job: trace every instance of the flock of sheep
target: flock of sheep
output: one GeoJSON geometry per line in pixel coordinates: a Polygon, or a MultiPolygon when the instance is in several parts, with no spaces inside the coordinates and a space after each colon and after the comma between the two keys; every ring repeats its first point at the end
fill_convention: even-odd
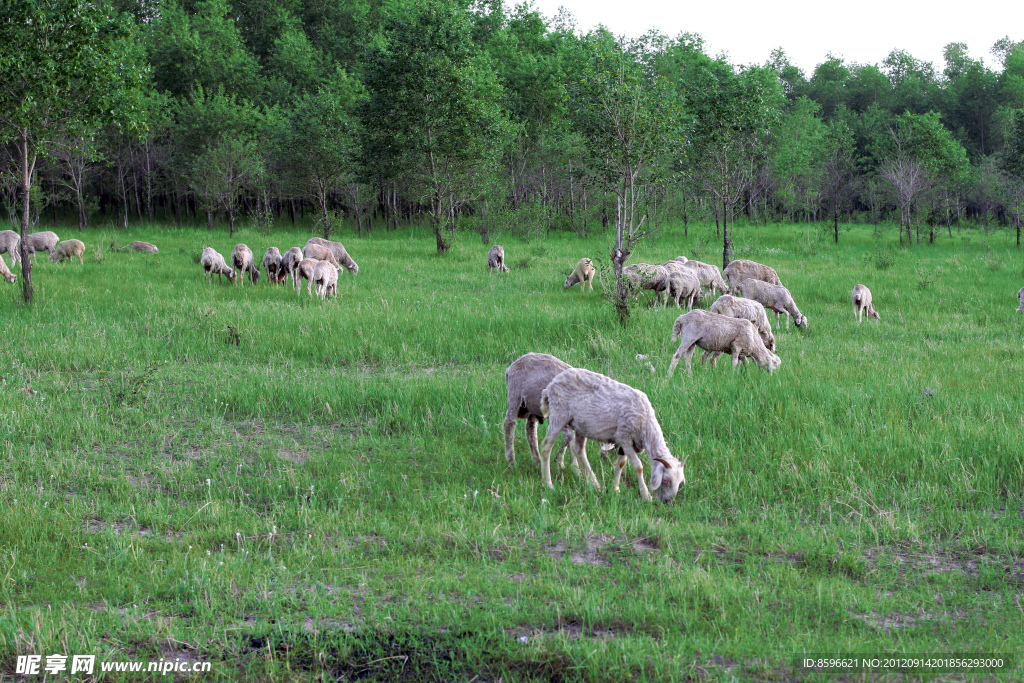
{"type": "MultiPolygon", "coordinates": [[[[77,239],[72,239],[60,241],[58,236],[51,230],[29,234],[26,239],[27,253],[34,258],[34,254],[39,251],[47,251],[50,261],[57,263],[76,256],[82,264],[85,246],[83,242],[77,239]]],[[[17,232],[10,230],[0,231],[0,255],[7,253],[10,257],[12,266],[20,266],[20,236],[17,232]]],[[[12,283],[16,282],[16,278],[0,257],[0,273],[7,281],[12,283]]]]}
{"type": "MultiPolygon", "coordinates": [[[[571,366],[548,353],[527,353],[513,362],[505,372],[508,402],[504,428],[506,462],[515,465],[514,434],[518,419],[525,419],[527,439],[534,461],[540,463],[543,485],[553,489],[550,471],[551,450],[559,433],[564,435],[559,461],[563,466],[566,447],[571,448],[576,471],[597,489],[601,488],[584,452],[587,438],[603,444],[602,450],[617,450],[613,488],[618,491],[623,468],[629,463],[633,467],[642,498],[652,500],[652,491],[664,502],[671,500],[685,483],[684,464],[670,453],[647,394],[601,374],[571,366]],[[650,490],[644,481],[643,466],[638,454],[646,451],[651,471],[650,490]],[[546,419],[551,420],[544,442],[538,445],[537,428],[546,419]]],[[[782,314],[802,330],[809,324],[773,268],[748,260],[734,260],[721,272],[716,266],[680,257],[661,265],[633,264],[622,271],[631,290],[654,289],[655,302],[673,300],[679,309],[685,299],[688,310],[673,323],[672,340],[681,340],[668,369],[670,379],[680,359],[685,358],[688,371],[692,372],[691,357],[697,347],[703,350],[702,359],[709,359],[713,368],[722,352],[732,354],[734,368],[749,358],[771,373],[781,365],[767,311],[775,311],[777,328],[782,314]],[[693,304],[707,292],[720,292],[708,311],[693,308],[693,304]]],[[[578,284],[592,290],[596,271],[590,258],[581,259],[563,283],[566,289],[578,284]]],[[[857,283],[852,292],[852,304],[859,323],[864,315],[878,319],[868,287],[857,283]]],[[[503,248],[495,245],[488,254],[488,269],[506,273],[503,248]]],[[[1020,290],[1021,308],[1024,312],[1024,289],[1020,290]]]]}
{"type": "MultiPolygon", "coordinates": [[[[277,247],[269,247],[263,256],[262,263],[269,283],[280,284],[289,278],[297,293],[301,291],[301,283],[304,278],[307,282],[307,292],[312,296],[314,286],[318,297],[337,296],[337,279],[342,266],[355,276],[360,268],[341,243],[315,237],[308,240],[304,248],[292,247],[282,254],[277,247]]],[[[222,282],[224,275],[230,282],[243,283],[247,274],[253,284],[259,281],[260,273],[252,251],[244,242],[236,245],[232,253],[230,265],[220,253],[209,247],[204,248],[200,260],[208,283],[216,274],[222,282]]]]}

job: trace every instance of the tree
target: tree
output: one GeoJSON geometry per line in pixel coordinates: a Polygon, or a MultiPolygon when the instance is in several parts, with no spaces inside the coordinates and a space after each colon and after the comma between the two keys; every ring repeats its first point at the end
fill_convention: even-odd
{"type": "Polygon", "coordinates": [[[60,174],[55,178],[56,182],[72,195],[77,210],[79,231],[88,224],[88,214],[85,190],[88,175],[101,156],[93,136],[83,136],[71,138],[62,138],[51,141],[45,148],[45,154],[57,164],[60,174]]]}
{"type": "Polygon", "coordinates": [[[834,241],[838,245],[839,231],[838,224],[840,211],[850,198],[850,188],[857,176],[855,153],[855,143],[852,131],[846,121],[846,105],[841,105],[830,123],[826,126],[820,149],[821,161],[821,182],[822,196],[831,206],[833,217],[834,241]]]}
{"type": "Polygon", "coordinates": [[[1024,204],[1024,109],[1018,109],[1013,113],[1011,130],[1007,138],[1005,147],[999,157],[999,166],[1005,178],[1006,194],[1009,196],[1016,229],[1016,246],[1021,247],[1021,235],[1024,204]]]}
{"type": "Polygon", "coordinates": [[[107,6],[81,0],[6,0],[0,8],[0,89],[0,140],[15,140],[18,148],[20,174],[23,289],[25,302],[32,298],[31,265],[26,255],[32,180],[40,148],[57,138],[84,136],[107,122],[134,130],[144,127],[138,100],[143,70],[124,55],[131,54],[132,27],[128,17],[115,17],[107,6]]]}
{"type": "Polygon", "coordinates": [[[642,220],[637,220],[638,195],[643,195],[647,184],[654,180],[659,170],[658,161],[666,161],[682,139],[678,106],[666,80],[652,68],[641,63],[639,56],[645,46],[643,40],[626,46],[603,32],[590,36],[588,66],[569,86],[570,115],[574,126],[584,139],[590,163],[615,194],[617,199],[616,236],[611,255],[616,281],[615,305],[623,324],[628,317],[627,286],[622,277],[623,266],[635,246],[647,233],[642,220]]]}
{"type": "Polygon", "coordinates": [[[391,174],[405,173],[415,184],[428,205],[438,253],[445,253],[450,245],[446,230],[454,227],[455,214],[479,191],[475,179],[485,176],[488,168],[496,164],[511,130],[500,104],[502,89],[488,60],[472,42],[471,26],[465,13],[456,5],[439,0],[427,0],[405,16],[397,11],[387,16],[380,41],[366,53],[364,79],[367,96],[359,111],[363,131],[362,142],[364,157],[383,161],[391,174]]]}

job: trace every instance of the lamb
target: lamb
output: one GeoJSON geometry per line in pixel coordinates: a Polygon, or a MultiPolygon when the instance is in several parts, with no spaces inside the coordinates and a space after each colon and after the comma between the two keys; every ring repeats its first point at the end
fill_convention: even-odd
{"type": "Polygon", "coordinates": [[[203,267],[207,281],[212,281],[212,275],[217,274],[221,282],[224,276],[228,276],[229,282],[236,278],[236,272],[228,266],[224,258],[220,253],[209,247],[204,247],[200,262],[203,267]]]}
{"type": "Polygon", "coordinates": [[[588,283],[592,292],[593,288],[593,281],[596,271],[590,258],[582,258],[576,265],[574,269],[566,279],[564,283],[564,289],[568,289],[579,282],[582,291],[586,291],[588,283]]]}
{"type": "Polygon", "coordinates": [[[0,273],[8,282],[13,283],[16,281],[16,277],[8,268],[5,262],[0,257],[0,273]]]}
{"type": "Polygon", "coordinates": [[[317,294],[323,299],[329,296],[337,296],[337,285],[339,268],[325,260],[319,260],[313,268],[313,275],[312,282],[316,287],[317,294]]]}
{"type": "Polygon", "coordinates": [[[775,270],[768,266],[749,260],[738,259],[730,262],[723,272],[732,291],[745,279],[754,279],[778,286],[783,286],[775,270]]]}
{"type": "Polygon", "coordinates": [[[304,258],[300,247],[291,247],[282,257],[280,268],[280,275],[282,279],[286,276],[290,277],[292,283],[298,292],[299,284],[297,281],[299,279],[298,266],[304,258]]]}
{"type": "Polygon", "coordinates": [[[321,238],[315,237],[307,241],[306,246],[313,244],[317,244],[329,248],[332,252],[337,263],[346,268],[350,274],[357,275],[359,270],[358,264],[354,261],[340,242],[335,242],[321,238]]]}
{"type": "Polygon", "coordinates": [[[20,253],[19,249],[20,241],[20,236],[17,232],[10,230],[0,231],[0,254],[8,253],[11,260],[11,266],[20,265],[20,253]]]}
{"type": "Polygon", "coordinates": [[[710,307],[709,312],[736,318],[742,318],[751,321],[755,326],[766,348],[770,351],[775,351],[775,341],[770,324],[763,305],[756,301],[726,294],[719,297],[710,307]]]}
{"type": "Polygon", "coordinates": [[[648,264],[635,264],[623,268],[623,274],[629,281],[632,288],[649,289],[655,291],[655,305],[663,293],[666,306],[669,296],[670,281],[668,269],[663,266],[659,266],[648,264]]]}
{"type": "Polygon", "coordinates": [[[495,245],[489,250],[487,260],[489,273],[493,273],[495,268],[499,272],[509,272],[509,268],[505,264],[504,260],[505,258],[504,249],[499,245],[495,245]]]}
{"type": "MultiPolygon", "coordinates": [[[[527,353],[515,360],[507,369],[505,373],[508,400],[506,417],[504,423],[505,455],[508,466],[515,466],[514,441],[515,427],[519,419],[525,419],[527,440],[534,462],[540,462],[540,453],[538,445],[537,426],[545,420],[540,407],[542,392],[555,377],[565,370],[570,369],[570,365],[551,355],[542,353],[527,353]]],[[[573,435],[569,428],[564,430],[564,436],[558,459],[560,463],[564,463],[564,454],[573,435]]]]}
{"type": "Polygon", "coordinates": [[[30,234],[26,238],[26,245],[28,254],[34,257],[35,251],[45,251],[50,252],[56,246],[59,241],[59,237],[52,231],[45,231],[30,234]]]}
{"type": "MultiPolygon", "coordinates": [[[[312,287],[315,282],[315,268],[321,261],[310,258],[308,259],[303,259],[298,265],[296,269],[296,291],[300,294],[301,286],[301,282],[303,279],[307,281],[307,293],[312,297],[312,287]]],[[[334,268],[334,264],[329,263],[334,268]]]]}
{"type": "Polygon", "coordinates": [[[767,349],[758,334],[756,326],[748,320],[721,315],[697,309],[677,317],[673,327],[672,341],[680,338],[680,346],[673,355],[668,372],[668,378],[672,377],[679,360],[685,356],[687,371],[692,374],[691,358],[695,348],[699,347],[714,354],[711,360],[713,368],[716,364],[718,355],[723,352],[728,352],[732,355],[734,368],[748,357],[752,357],[759,366],[772,372],[780,367],[781,359],[767,349]]]}
{"type": "Polygon", "coordinates": [[[693,305],[700,299],[702,291],[701,283],[692,269],[683,267],[683,263],[677,260],[672,260],[663,265],[669,272],[669,292],[679,308],[681,299],[686,298],[688,310],[692,310],[693,305]]]}
{"type": "Polygon", "coordinates": [[[746,279],[738,285],[740,292],[743,297],[757,301],[767,309],[771,309],[777,313],[777,328],[779,324],[779,315],[783,313],[787,314],[787,330],[789,327],[789,318],[793,317],[794,322],[798,328],[805,328],[808,323],[808,318],[800,313],[790,292],[784,287],[753,279],[746,279]]]}
{"type": "Polygon", "coordinates": [[[340,265],[331,249],[323,245],[312,243],[307,243],[303,250],[303,256],[305,259],[326,260],[339,269],[340,265]]]}
{"type": "Polygon", "coordinates": [[[880,316],[874,309],[872,305],[872,295],[869,289],[865,285],[857,284],[852,291],[852,303],[854,311],[859,323],[862,321],[862,313],[866,313],[868,318],[874,318],[880,321],[880,316]]]}
{"type": "Polygon", "coordinates": [[[622,471],[627,461],[633,466],[641,496],[646,500],[653,500],[643,477],[643,466],[637,454],[646,450],[651,466],[651,488],[664,503],[676,496],[680,485],[685,485],[684,464],[671,455],[650,401],[644,393],[601,374],[582,369],[570,368],[558,374],[542,392],[540,407],[543,416],[550,419],[549,429],[541,447],[542,484],[553,489],[550,471],[551,452],[556,435],[568,426],[576,432],[570,444],[577,465],[594,487],[601,490],[584,451],[587,438],[617,445],[621,452],[615,463],[614,491],[618,492],[622,471]]]}
{"type": "Polygon", "coordinates": [[[279,284],[284,278],[280,275],[282,256],[278,248],[272,246],[267,249],[262,260],[262,264],[267,274],[268,283],[279,284]]]}
{"type": "Polygon", "coordinates": [[[84,264],[83,257],[85,246],[81,240],[75,239],[69,239],[58,243],[57,245],[49,248],[49,260],[55,263],[59,263],[66,259],[69,260],[73,257],[78,257],[80,264],[84,264]]]}
{"type": "Polygon", "coordinates": [[[707,287],[720,293],[729,293],[729,288],[725,282],[717,266],[693,260],[687,260],[682,266],[692,269],[700,281],[703,287],[707,287]]]}
{"type": "Polygon", "coordinates": [[[127,245],[119,249],[119,251],[124,251],[128,249],[131,249],[136,252],[144,252],[154,254],[158,253],[158,248],[154,245],[150,243],[142,241],[134,241],[127,245]]]}
{"type": "Polygon", "coordinates": [[[253,252],[245,243],[239,243],[235,247],[232,253],[232,266],[241,274],[237,281],[244,284],[244,274],[249,273],[252,284],[258,282],[260,275],[260,271],[256,266],[253,252]]]}
{"type": "Polygon", "coordinates": [[[1017,310],[1017,312],[1024,312],[1024,286],[1018,291],[1018,295],[1020,302],[1020,306],[1017,310]]]}

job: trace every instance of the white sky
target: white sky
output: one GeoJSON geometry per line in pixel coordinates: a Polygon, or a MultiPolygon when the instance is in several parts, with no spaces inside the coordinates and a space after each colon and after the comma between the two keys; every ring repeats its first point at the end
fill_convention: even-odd
{"type": "Polygon", "coordinates": [[[602,23],[617,35],[639,36],[653,27],[672,38],[685,31],[703,35],[707,52],[713,57],[724,50],[733,64],[765,64],[774,48],[781,46],[791,61],[809,76],[830,52],[851,62],[879,64],[894,48],[904,49],[918,59],[933,62],[940,73],[944,65],[941,49],[950,42],[965,42],[972,58],[982,58],[990,68],[1002,68],[989,51],[994,42],[1008,34],[1015,41],[1024,40],[1024,0],[978,0],[956,3],[945,0],[834,0],[830,1],[786,0],[700,0],[696,1],[648,0],[533,0],[537,11],[550,18],[555,16],[562,5],[576,17],[577,27],[584,32],[602,23]]]}

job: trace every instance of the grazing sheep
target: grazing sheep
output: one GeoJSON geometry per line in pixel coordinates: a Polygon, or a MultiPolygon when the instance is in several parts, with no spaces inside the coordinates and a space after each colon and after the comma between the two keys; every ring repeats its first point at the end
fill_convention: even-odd
{"type": "Polygon", "coordinates": [[[509,268],[505,264],[505,256],[503,247],[496,245],[489,250],[487,260],[489,273],[493,274],[493,270],[495,269],[499,272],[509,272],[509,268]]]}
{"type": "Polygon", "coordinates": [[[20,242],[20,236],[17,232],[10,230],[0,231],[0,254],[8,253],[11,260],[11,266],[20,265],[20,252],[19,248],[20,242]]]}
{"type": "Polygon", "coordinates": [[[596,271],[590,258],[582,258],[576,265],[574,269],[566,279],[564,283],[564,289],[567,289],[578,283],[581,285],[581,291],[585,291],[589,283],[591,292],[594,289],[592,284],[596,271]]]}
{"type": "MultiPolygon", "coordinates": [[[[297,274],[296,287],[297,293],[300,293],[302,279],[307,281],[307,293],[312,297],[312,287],[315,282],[315,268],[321,261],[311,258],[307,259],[303,259],[298,265],[296,269],[297,274]]],[[[328,263],[337,270],[336,265],[328,263]]]]}
{"type": "Polygon", "coordinates": [[[567,427],[576,432],[569,445],[582,476],[586,476],[596,489],[600,487],[587,459],[584,448],[587,438],[617,445],[621,452],[615,463],[614,491],[618,492],[622,471],[627,461],[633,466],[641,496],[647,500],[653,499],[643,478],[643,466],[637,454],[646,450],[651,466],[651,487],[663,502],[667,502],[677,495],[679,486],[685,483],[684,464],[671,455],[648,397],[644,393],[601,374],[582,369],[569,368],[556,376],[541,393],[541,414],[550,419],[549,429],[541,447],[542,484],[553,489],[550,471],[550,456],[556,435],[567,427]]]}
{"type": "Polygon", "coordinates": [[[872,303],[872,295],[869,289],[865,285],[857,284],[852,291],[852,303],[854,311],[859,323],[862,321],[862,314],[866,312],[868,317],[880,320],[880,316],[874,309],[872,303]]]}
{"type": "Polygon", "coordinates": [[[0,257],[0,276],[3,276],[8,282],[13,283],[16,281],[16,277],[8,268],[5,262],[0,257]]]}
{"type": "Polygon", "coordinates": [[[673,260],[676,262],[683,264],[687,263],[689,260],[687,257],[683,256],[678,256],[673,260]]]}
{"type": "Polygon", "coordinates": [[[687,309],[691,310],[696,301],[700,299],[702,292],[701,283],[693,270],[683,266],[683,262],[673,260],[662,265],[669,271],[669,293],[679,308],[681,299],[685,298],[687,302],[687,309]]]}
{"type": "Polygon", "coordinates": [[[323,299],[329,296],[337,296],[337,285],[339,268],[325,260],[319,260],[313,268],[313,274],[312,283],[315,285],[317,294],[323,299]]]}
{"type": "Polygon", "coordinates": [[[56,246],[59,241],[59,237],[52,231],[41,231],[43,232],[32,233],[26,237],[26,244],[28,253],[34,258],[35,251],[45,251],[50,252],[56,246]]]}
{"type": "Polygon", "coordinates": [[[722,277],[721,273],[717,266],[693,260],[689,260],[683,263],[684,267],[692,269],[700,281],[703,287],[706,287],[712,290],[716,290],[720,293],[729,293],[729,288],[722,277]]]}
{"type": "Polygon", "coordinates": [[[158,253],[158,248],[154,245],[150,243],[142,241],[134,241],[127,245],[119,249],[119,251],[123,251],[130,249],[136,252],[144,252],[154,254],[158,253]]]}
{"type": "Polygon", "coordinates": [[[351,257],[345,248],[341,243],[328,240],[322,238],[314,237],[307,241],[306,246],[313,244],[317,244],[329,248],[332,252],[337,263],[346,268],[350,274],[357,275],[359,270],[359,266],[351,257]]]}
{"type": "Polygon", "coordinates": [[[775,341],[769,321],[763,305],[756,301],[725,294],[719,297],[709,308],[709,312],[736,318],[741,318],[751,321],[755,326],[766,348],[770,351],[775,351],[775,341]]]}
{"type": "Polygon", "coordinates": [[[747,279],[738,285],[740,292],[743,297],[757,301],[767,309],[771,309],[777,313],[777,327],[779,327],[779,315],[783,313],[787,314],[787,330],[789,326],[789,318],[793,317],[794,322],[799,329],[807,326],[808,322],[807,316],[801,314],[798,309],[793,298],[788,289],[778,285],[773,285],[759,280],[747,279]]]}
{"type": "Polygon", "coordinates": [[[323,245],[312,243],[307,243],[303,250],[303,256],[305,259],[326,260],[339,269],[340,265],[331,249],[323,245]]]}
{"type": "Polygon", "coordinates": [[[222,282],[223,276],[227,276],[230,282],[236,278],[236,272],[228,266],[223,256],[212,248],[206,246],[203,250],[200,262],[203,267],[207,281],[212,281],[212,275],[217,274],[222,282]]]}
{"type": "Polygon", "coordinates": [[[270,284],[278,284],[282,279],[279,275],[281,268],[282,255],[277,247],[269,247],[266,251],[262,260],[262,264],[267,274],[267,279],[270,284]]]}
{"type": "MultiPolygon", "coordinates": [[[[514,441],[515,427],[519,419],[525,419],[527,440],[534,462],[540,462],[540,453],[538,445],[537,426],[545,420],[540,407],[541,393],[555,376],[572,367],[552,355],[541,353],[527,353],[515,360],[507,369],[505,373],[508,401],[506,417],[504,423],[505,455],[508,466],[515,466],[514,441]]],[[[560,463],[564,463],[564,455],[572,435],[571,430],[565,429],[561,448],[558,459],[560,463]]]]}
{"type": "Polygon", "coordinates": [[[49,260],[55,263],[59,263],[66,259],[69,260],[73,257],[78,257],[80,264],[84,264],[83,257],[85,246],[81,240],[75,239],[70,239],[59,242],[56,246],[49,247],[49,260]]]}
{"type": "Polygon", "coordinates": [[[628,280],[632,288],[639,289],[650,289],[655,291],[655,306],[660,298],[664,293],[664,302],[667,306],[670,285],[669,276],[669,270],[663,266],[647,264],[634,264],[623,268],[623,274],[628,280]]]}
{"type": "Polygon", "coordinates": [[[298,292],[299,285],[296,281],[299,279],[298,266],[304,258],[300,247],[292,247],[283,254],[280,266],[281,277],[289,276],[292,283],[298,292]]]}
{"type": "Polygon", "coordinates": [[[667,376],[671,378],[680,359],[685,356],[687,371],[692,374],[691,358],[695,348],[699,347],[714,354],[711,359],[712,367],[716,366],[718,354],[726,351],[732,355],[734,368],[748,357],[752,357],[759,366],[772,372],[780,367],[781,359],[765,347],[753,323],[743,318],[735,318],[696,309],[678,317],[673,325],[672,342],[680,337],[680,346],[673,355],[667,376]]]}
{"type": "Polygon", "coordinates": [[[255,263],[254,255],[251,249],[245,243],[239,243],[234,248],[231,259],[232,265],[240,274],[237,282],[244,283],[244,275],[248,272],[252,283],[257,283],[260,276],[260,272],[255,263]]]}
{"type": "Polygon", "coordinates": [[[1017,310],[1017,312],[1024,312],[1024,286],[1018,291],[1018,295],[1020,302],[1020,306],[1017,310]]]}
{"type": "Polygon", "coordinates": [[[731,290],[735,291],[736,287],[745,279],[754,279],[763,281],[774,285],[783,286],[775,270],[770,267],[750,260],[738,259],[730,262],[723,271],[723,275],[727,279],[731,290]]]}

